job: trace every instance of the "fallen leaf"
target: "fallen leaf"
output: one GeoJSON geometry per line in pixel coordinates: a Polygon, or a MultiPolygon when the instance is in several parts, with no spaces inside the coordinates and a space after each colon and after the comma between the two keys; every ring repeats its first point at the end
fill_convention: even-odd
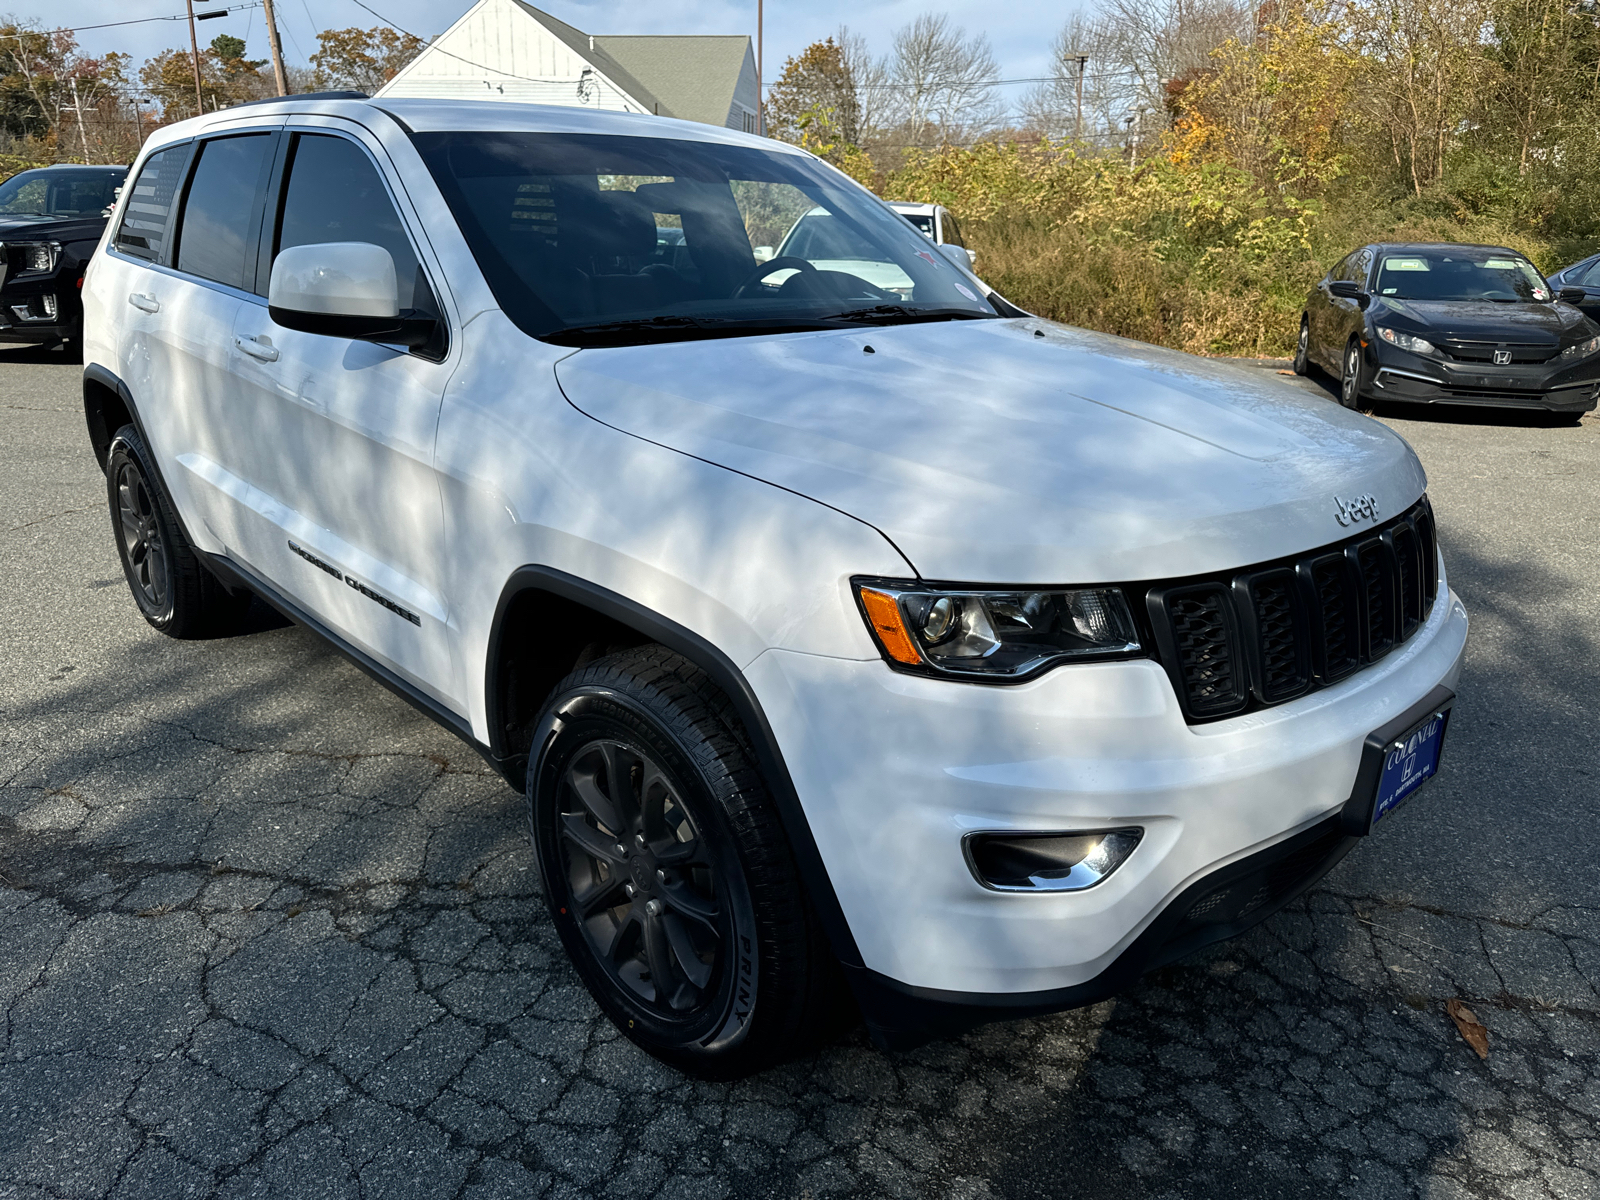
{"type": "Polygon", "coordinates": [[[1446,1011],[1467,1043],[1483,1060],[1488,1057],[1488,1040],[1486,1028],[1479,1022],[1474,1013],[1457,999],[1449,999],[1446,1005],[1446,1011]]]}
{"type": "Polygon", "coordinates": [[[1291,370],[1279,369],[1276,373],[1285,376],[1292,375],[1295,373],[1291,370]]]}

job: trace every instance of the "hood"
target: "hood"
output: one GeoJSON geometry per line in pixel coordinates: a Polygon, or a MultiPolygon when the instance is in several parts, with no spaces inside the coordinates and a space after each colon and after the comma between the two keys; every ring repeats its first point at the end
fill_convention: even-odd
{"type": "Polygon", "coordinates": [[[1571,305],[1555,303],[1501,303],[1493,301],[1426,301],[1377,298],[1368,315],[1378,324],[1387,321],[1409,332],[1416,332],[1451,340],[1508,342],[1557,345],[1575,338],[1592,324],[1587,316],[1571,305]]]}
{"type": "Polygon", "coordinates": [[[557,364],[559,384],[576,408],[614,427],[803,494],[857,517],[884,532],[925,579],[979,583],[1093,583],[1184,576],[1260,562],[1332,542],[1352,532],[1337,524],[1334,496],[1374,495],[1381,517],[1399,513],[1423,492],[1426,477],[1410,448],[1385,426],[1254,371],[1032,319],[991,319],[579,351],[557,364]]]}
{"type": "Polygon", "coordinates": [[[68,218],[48,217],[34,217],[8,214],[0,217],[0,240],[41,240],[70,241],[97,239],[105,227],[108,218],[100,216],[87,218],[78,216],[68,218]]]}

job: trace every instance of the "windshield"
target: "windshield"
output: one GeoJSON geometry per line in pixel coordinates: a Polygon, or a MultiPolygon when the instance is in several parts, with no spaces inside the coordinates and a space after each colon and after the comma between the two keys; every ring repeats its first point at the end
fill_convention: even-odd
{"type": "Polygon", "coordinates": [[[868,193],[806,155],[685,140],[578,134],[450,132],[414,136],[506,315],[533,336],[583,344],[585,336],[613,342],[827,326],[832,322],[948,319],[997,316],[971,280],[929,248],[925,239],[868,193]]]}
{"type": "Polygon", "coordinates": [[[1459,301],[1486,300],[1509,302],[1549,302],[1549,287],[1530,262],[1512,253],[1454,248],[1446,251],[1382,255],[1376,289],[1381,296],[1399,299],[1459,301]]]}
{"type": "Polygon", "coordinates": [[[57,217],[61,218],[99,216],[114,203],[116,189],[122,183],[126,173],[124,168],[97,171],[36,169],[22,172],[0,184],[0,215],[57,217]]]}

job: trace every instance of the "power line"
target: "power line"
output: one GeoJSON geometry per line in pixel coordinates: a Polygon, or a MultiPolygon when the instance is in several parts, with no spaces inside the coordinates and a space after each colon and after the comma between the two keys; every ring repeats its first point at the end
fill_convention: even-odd
{"type": "MultiPolygon", "coordinates": [[[[61,33],[75,33],[136,24],[166,21],[185,21],[189,18],[187,13],[164,16],[159,16],[131,19],[122,21],[73,27],[65,27],[47,30],[32,30],[20,27],[19,32],[25,35],[49,36],[61,33]]],[[[226,9],[217,11],[223,13],[233,13],[261,7],[260,0],[251,3],[232,5],[226,9]]]]}

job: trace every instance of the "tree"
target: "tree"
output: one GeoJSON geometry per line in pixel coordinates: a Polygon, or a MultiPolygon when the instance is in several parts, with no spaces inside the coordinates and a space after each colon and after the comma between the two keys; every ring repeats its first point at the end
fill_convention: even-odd
{"type": "Polygon", "coordinates": [[[951,26],[947,15],[922,13],[895,33],[889,69],[890,105],[904,145],[922,147],[941,145],[983,132],[997,117],[993,86],[999,72],[985,34],[969,39],[963,29],[951,26]]]}
{"type": "Polygon", "coordinates": [[[238,76],[247,72],[254,73],[264,66],[268,60],[246,60],[244,56],[247,48],[244,40],[232,35],[222,34],[213,39],[209,47],[211,53],[215,55],[229,77],[238,76]]]}
{"type": "Polygon", "coordinates": [[[350,28],[339,30],[324,30],[317,35],[321,49],[310,56],[319,89],[349,89],[374,94],[416,56],[427,45],[423,40],[387,27],[375,27],[370,29],[350,28]]]}
{"type": "Polygon", "coordinates": [[[768,133],[775,138],[798,143],[806,131],[826,141],[858,146],[861,139],[861,109],[854,76],[842,46],[831,37],[807,46],[800,55],[786,59],[782,73],[769,90],[766,111],[768,133]]]}

